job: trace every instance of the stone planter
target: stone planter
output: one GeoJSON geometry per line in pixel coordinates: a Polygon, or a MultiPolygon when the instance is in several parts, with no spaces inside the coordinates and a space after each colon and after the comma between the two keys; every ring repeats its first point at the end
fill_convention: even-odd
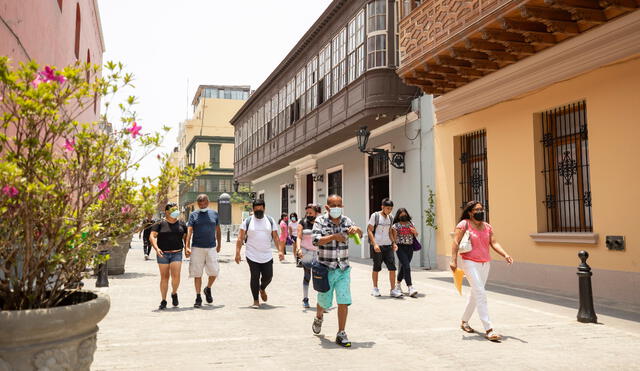
{"type": "Polygon", "coordinates": [[[2,335],[0,339],[0,371],[64,370],[89,370],[91,365],[96,347],[96,334],[98,330],[97,324],[104,318],[110,308],[110,301],[108,296],[98,292],[81,291],[73,295],[82,303],[68,305],[45,309],[22,310],[16,311],[0,311],[0,327],[2,335]]]}
{"type": "Polygon", "coordinates": [[[107,264],[108,270],[108,275],[119,275],[124,274],[125,270],[125,264],[127,255],[129,251],[133,235],[127,235],[117,239],[117,244],[110,247],[110,258],[107,264]]]}

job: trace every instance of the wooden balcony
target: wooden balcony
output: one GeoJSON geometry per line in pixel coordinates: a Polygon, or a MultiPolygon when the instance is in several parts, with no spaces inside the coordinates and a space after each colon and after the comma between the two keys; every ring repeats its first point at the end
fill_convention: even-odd
{"type": "Polygon", "coordinates": [[[406,84],[420,87],[426,94],[442,95],[500,69],[582,33],[620,16],[637,10],[640,6],[640,0],[424,0],[400,21],[400,39],[401,63],[398,74],[406,84]]]}

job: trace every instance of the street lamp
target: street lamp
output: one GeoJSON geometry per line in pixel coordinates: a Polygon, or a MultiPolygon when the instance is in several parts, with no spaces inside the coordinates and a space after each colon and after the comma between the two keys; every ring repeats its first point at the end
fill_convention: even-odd
{"type": "Polygon", "coordinates": [[[235,194],[236,193],[237,193],[239,189],[239,181],[236,179],[235,178],[233,185],[235,194]]]}
{"type": "Polygon", "coordinates": [[[371,149],[367,149],[367,144],[371,133],[366,126],[362,126],[356,131],[357,137],[357,141],[359,150],[363,153],[365,153],[371,156],[382,156],[386,161],[390,161],[390,163],[394,168],[399,169],[403,171],[403,173],[406,172],[405,159],[405,152],[395,152],[377,148],[371,149]]]}

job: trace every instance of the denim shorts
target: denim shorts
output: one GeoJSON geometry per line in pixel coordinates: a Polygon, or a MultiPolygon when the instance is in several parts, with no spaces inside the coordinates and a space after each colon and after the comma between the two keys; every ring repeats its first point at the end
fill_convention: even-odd
{"type": "Polygon", "coordinates": [[[158,255],[157,256],[157,263],[160,264],[169,264],[173,262],[182,262],[182,251],[178,251],[180,252],[163,252],[163,256],[162,257],[158,255]]]}

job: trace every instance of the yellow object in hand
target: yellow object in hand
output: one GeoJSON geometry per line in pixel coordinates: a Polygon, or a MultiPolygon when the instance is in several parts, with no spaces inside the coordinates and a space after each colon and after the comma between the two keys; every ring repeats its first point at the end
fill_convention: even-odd
{"type": "Polygon", "coordinates": [[[352,238],[357,245],[361,245],[361,241],[359,235],[356,233],[352,234],[350,234],[349,237],[352,238]]]}
{"type": "Polygon", "coordinates": [[[460,295],[462,295],[462,284],[464,275],[464,271],[458,268],[457,267],[454,273],[453,272],[454,280],[454,285],[460,295]]]}

